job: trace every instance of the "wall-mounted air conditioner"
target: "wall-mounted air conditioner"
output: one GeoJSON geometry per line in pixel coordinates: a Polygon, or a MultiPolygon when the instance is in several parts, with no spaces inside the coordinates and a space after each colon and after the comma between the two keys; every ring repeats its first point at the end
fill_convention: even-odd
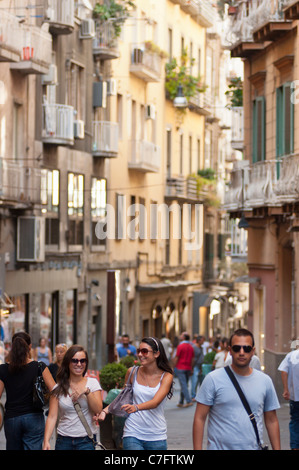
{"type": "Polygon", "coordinates": [[[51,64],[49,68],[48,74],[42,75],[42,85],[53,85],[57,83],[57,67],[55,64],[51,64]]]}
{"type": "Polygon", "coordinates": [[[117,93],[117,83],[116,79],[112,78],[111,78],[107,80],[107,95],[110,96],[115,96],[117,93]]]}
{"type": "Polygon", "coordinates": [[[45,218],[37,216],[19,216],[17,220],[17,260],[21,262],[43,262],[45,259],[45,218]]]}
{"type": "Polygon", "coordinates": [[[95,23],[93,19],[83,19],[81,22],[80,32],[79,35],[80,39],[90,39],[95,37],[95,23]]]}
{"type": "Polygon", "coordinates": [[[74,137],[78,139],[84,139],[85,133],[85,128],[84,121],[82,120],[75,120],[74,123],[74,137]]]}
{"type": "Polygon", "coordinates": [[[150,104],[148,105],[146,105],[145,111],[146,115],[146,119],[152,119],[154,120],[156,116],[156,109],[154,105],[150,104]]]}

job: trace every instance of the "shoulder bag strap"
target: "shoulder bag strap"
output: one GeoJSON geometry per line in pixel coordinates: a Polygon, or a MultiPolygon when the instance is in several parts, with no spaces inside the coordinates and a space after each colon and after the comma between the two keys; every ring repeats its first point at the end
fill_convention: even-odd
{"type": "Polygon", "coordinates": [[[135,372],[138,368],[137,366],[133,366],[128,378],[127,383],[126,381],[126,385],[130,384],[131,377],[134,372],[135,374],[135,372]]]}
{"type": "Polygon", "coordinates": [[[257,425],[254,414],[253,414],[245,396],[236,378],[231,370],[232,369],[228,366],[224,367],[225,370],[232,382],[235,387],[244,407],[245,408],[252,423],[256,436],[259,447],[263,448],[262,447],[260,440],[257,425]]]}
{"type": "Polygon", "coordinates": [[[94,436],[88,423],[82,411],[80,404],[77,402],[75,402],[74,405],[76,411],[87,433],[89,438],[93,440],[91,441],[94,441],[94,436]]]}

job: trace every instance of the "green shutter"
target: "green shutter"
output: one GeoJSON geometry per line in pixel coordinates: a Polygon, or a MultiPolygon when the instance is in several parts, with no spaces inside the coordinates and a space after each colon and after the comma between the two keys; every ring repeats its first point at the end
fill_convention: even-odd
{"type": "Polygon", "coordinates": [[[265,117],[266,115],[266,111],[265,98],[262,96],[255,99],[253,103],[253,123],[252,127],[253,131],[253,155],[253,163],[260,161],[265,160],[266,138],[266,121],[265,117]]]}

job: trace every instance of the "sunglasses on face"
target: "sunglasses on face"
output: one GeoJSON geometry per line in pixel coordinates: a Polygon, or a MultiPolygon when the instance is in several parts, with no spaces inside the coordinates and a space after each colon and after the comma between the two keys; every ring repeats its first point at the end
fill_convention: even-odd
{"type": "Polygon", "coordinates": [[[71,361],[73,364],[78,364],[78,363],[82,364],[86,364],[87,363],[87,359],[85,358],[82,359],[72,358],[71,361]]]}
{"type": "Polygon", "coordinates": [[[243,345],[235,345],[231,347],[232,351],[236,353],[240,352],[240,351],[242,348],[245,353],[250,353],[252,351],[253,347],[249,345],[241,346],[243,345]]]}
{"type": "Polygon", "coordinates": [[[143,354],[141,355],[146,356],[153,350],[150,350],[146,348],[138,348],[137,350],[137,354],[143,354]]]}

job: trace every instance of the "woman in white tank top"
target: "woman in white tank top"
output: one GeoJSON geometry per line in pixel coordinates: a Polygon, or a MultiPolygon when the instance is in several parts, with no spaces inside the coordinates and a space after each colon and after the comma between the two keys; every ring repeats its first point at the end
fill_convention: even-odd
{"type": "MultiPolygon", "coordinates": [[[[137,371],[132,379],[133,383],[133,404],[125,404],[123,407],[129,415],[125,423],[123,438],[123,450],[167,450],[167,427],[164,412],[166,397],[171,398],[172,394],[173,376],[173,372],[167,359],[163,345],[157,338],[149,337],[143,338],[137,351],[138,357],[141,364],[137,371]]],[[[109,412],[109,406],[99,415],[99,420],[105,419],[105,415],[109,412]]],[[[131,369],[129,369],[126,376],[125,383],[129,376],[131,369]]]]}

